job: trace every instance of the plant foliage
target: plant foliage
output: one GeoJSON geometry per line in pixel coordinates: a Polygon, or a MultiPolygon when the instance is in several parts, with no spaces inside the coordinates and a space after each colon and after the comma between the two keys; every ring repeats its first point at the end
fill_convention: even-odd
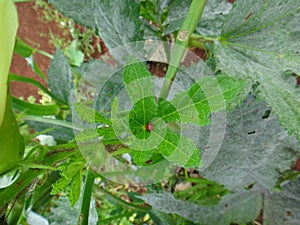
{"type": "MultiPolygon", "coordinates": [[[[222,225],[260,223],[268,225],[300,224],[299,205],[299,173],[294,167],[300,152],[300,95],[298,82],[300,71],[300,32],[298,24],[300,16],[300,4],[298,0],[238,1],[233,4],[226,0],[159,0],[68,0],[48,0],[54,7],[80,24],[95,30],[110,51],[99,60],[83,61],[83,54],[74,62],[75,56],[68,59],[59,47],[52,56],[28,45],[16,36],[17,16],[13,3],[8,0],[0,0],[0,77],[1,85],[0,106],[0,224],[32,224],[36,223],[55,224],[183,224],[222,225]],[[10,95],[7,89],[9,81],[25,82],[38,87],[47,97],[47,103],[33,104],[10,95]],[[47,87],[36,80],[8,72],[13,48],[15,52],[27,60],[35,73],[47,82],[47,87]],[[34,55],[41,53],[52,58],[46,76],[34,61],[34,55]],[[152,66],[162,67],[167,76],[156,77],[152,66]],[[203,59],[195,59],[189,49],[199,52],[199,47],[204,53],[203,59]],[[51,135],[56,141],[41,141],[41,134],[51,135]],[[109,181],[116,181],[130,183],[122,186],[109,181]],[[154,63],[158,59],[162,62],[154,63]]],[[[75,54],[76,39],[67,54],[75,54]]]]}

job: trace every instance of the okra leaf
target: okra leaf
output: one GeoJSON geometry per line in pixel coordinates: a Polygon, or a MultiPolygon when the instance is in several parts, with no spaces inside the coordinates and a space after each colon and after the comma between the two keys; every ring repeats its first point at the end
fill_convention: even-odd
{"type": "MultiPolygon", "coordinates": [[[[162,155],[172,163],[176,164],[183,167],[196,167],[200,166],[200,152],[195,145],[193,141],[172,131],[168,128],[167,131],[165,135],[165,137],[159,137],[157,138],[162,138],[162,142],[159,146],[159,150],[162,155]]],[[[154,135],[160,135],[155,133],[154,133],[154,135]]]]}
{"type": "MultiPolygon", "coordinates": [[[[276,116],[270,116],[271,111],[271,107],[266,107],[264,102],[258,102],[251,94],[242,105],[231,113],[227,114],[227,124],[223,142],[218,154],[212,163],[201,174],[210,179],[225,185],[227,189],[238,191],[242,190],[247,187],[253,185],[262,189],[271,190],[281,177],[282,173],[290,169],[297,159],[300,149],[299,144],[295,136],[289,136],[286,130],[280,126],[276,116]]],[[[210,127],[201,128],[202,136],[208,136],[210,132],[210,127]]],[[[201,148],[211,148],[211,146],[207,145],[208,141],[203,139],[200,143],[201,148]]]]}
{"type": "MultiPolygon", "coordinates": [[[[178,94],[171,100],[171,104],[175,107],[177,112],[179,115],[182,122],[192,123],[200,125],[206,125],[210,123],[209,116],[212,112],[225,111],[234,107],[240,101],[245,97],[245,92],[246,82],[224,75],[220,75],[215,78],[215,77],[204,76],[204,77],[195,83],[186,91],[182,92],[178,94]]],[[[175,111],[168,114],[163,115],[163,118],[175,113],[175,111]]]]}
{"type": "Polygon", "coordinates": [[[300,178],[296,179],[298,180],[290,181],[282,186],[283,190],[279,192],[272,193],[265,196],[263,218],[264,224],[268,225],[283,224],[296,225],[300,223],[300,191],[299,193],[300,178]]]}
{"type": "Polygon", "coordinates": [[[258,95],[268,103],[279,117],[281,124],[285,126],[290,133],[295,133],[300,140],[300,94],[299,89],[296,85],[296,79],[290,74],[293,72],[300,75],[300,51],[299,53],[300,42],[299,37],[300,29],[298,25],[300,16],[300,2],[296,0],[273,0],[261,2],[259,1],[251,0],[249,1],[236,1],[234,7],[222,29],[222,34],[219,40],[215,42],[215,48],[214,53],[218,60],[217,68],[229,75],[245,79],[249,79],[254,83],[256,82],[260,84],[257,89],[258,95]]]}
{"type": "Polygon", "coordinates": [[[227,225],[235,223],[241,224],[254,221],[256,219],[260,212],[262,204],[262,195],[254,191],[244,191],[236,193],[227,195],[216,205],[214,206],[201,206],[194,203],[175,199],[173,195],[167,192],[151,194],[148,194],[142,197],[137,197],[143,199],[146,203],[150,205],[155,209],[165,213],[173,213],[181,216],[195,223],[195,222],[204,225],[214,224],[215,225],[227,225]]]}
{"type": "Polygon", "coordinates": [[[150,97],[154,100],[153,84],[152,77],[151,73],[149,72],[143,63],[132,57],[129,60],[123,71],[123,79],[126,86],[126,89],[130,97],[133,104],[137,102],[139,100],[143,98],[150,97]]]}
{"type": "Polygon", "coordinates": [[[139,11],[140,7],[139,1],[135,0],[85,0],[81,1],[73,0],[66,1],[62,0],[50,0],[49,2],[65,15],[70,17],[80,24],[97,29],[101,38],[103,39],[107,47],[111,49],[131,42],[142,40],[142,35],[140,29],[139,11]]]}

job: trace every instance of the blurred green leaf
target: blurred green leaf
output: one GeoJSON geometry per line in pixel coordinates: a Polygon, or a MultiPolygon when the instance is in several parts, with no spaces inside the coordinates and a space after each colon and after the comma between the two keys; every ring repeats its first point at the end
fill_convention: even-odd
{"type": "Polygon", "coordinates": [[[50,68],[48,69],[49,83],[49,87],[52,92],[57,98],[66,103],[72,103],[71,97],[71,93],[72,93],[74,88],[73,79],[71,68],[68,62],[63,53],[60,49],[57,49],[55,53],[53,58],[50,63],[50,68]]]}
{"type": "Polygon", "coordinates": [[[139,9],[139,1],[125,0],[108,0],[102,1],[94,0],[84,0],[80,1],[74,0],[65,1],[61,0],[51,0],[48,2],[52,4],[65,15],[72,18],[77,22],[88,27],[97,29],[101,38],[103,39],[107,47],[111,49],[127,43],[142,40],[141,29],[140,31],[139,9]]]}

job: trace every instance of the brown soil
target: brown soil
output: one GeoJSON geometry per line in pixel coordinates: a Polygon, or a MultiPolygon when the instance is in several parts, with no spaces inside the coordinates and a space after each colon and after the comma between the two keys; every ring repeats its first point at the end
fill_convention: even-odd
{"type": "MultiPolygon", "coordinates": [[[[35,11],[33,8],[34,3],[31,2],[27,3],[16,3],[17,7],[19,19],[19,23],[18,36],[25,42],[32,47],[37,48],[46,52],[53,54],[55,50],[54,46],[50,44],[49,31],[51,31],[55,35],[63,36],[63,32],[55,22],[46,22],[41,19],[41,11],[35,11]]],[[[34,71],[33,73],[31,66],[27,63],[25,59],[18,55],[14,54],[13,58],[10,72],[19,75],[30,77],[35,79],[47,86],[46,82],[41,79],[34,71]]],[[[37,94],[38,89],[31,85],[23,83],[15,82],[11,82],[11,92],[14,96],[19,97],[24,96],[26,100],[26,98],[31,95],[38,99],[41,97],[37,94]]],[[[46,75],[50,60],[48,57],[35,53],[33,59],[46,75]]]]}

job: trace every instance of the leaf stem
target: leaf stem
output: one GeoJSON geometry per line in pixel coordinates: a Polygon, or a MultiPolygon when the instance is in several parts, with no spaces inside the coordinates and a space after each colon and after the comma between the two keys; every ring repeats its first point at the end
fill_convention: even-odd
{"type": "Polygon", "coordinates": [[[21,118],[24,120],[29,121],[33,121],[45,123],[56,125],[62,126],[68,128],[74,129],[78,131],[83,131],[85,127],[81,126],[78,125],[71,122],[56,119],[52,119],[44,117],[38,116],[25,115],[21,118]]]}
{"type": "Polygon", "coordinates": [[[91,203],[92,192],[94,184],[95,175],[94,174],[90,168],[88,168],[87,171],[87,175],[85,181],[84,191],[82,200],[80,216],[79,215],[79,220],[78,224],[81,225],[88,225],[89,219],[90,201],[91,203]]]}
{"type": "Polygon", "coordinates": [[[196,28],[199,21],[202,15],[205,6],[208,0],[193,0],[190,7],[186,17],[178,32],[173,50],[170,61],[166,76],[162,89],[160,96],[161,98],[166,99],[169,93],[170,88],[173,80],[177,72],[182,59],[186,52],[189,45],[189,41],[191,36],[196,28]]]}

